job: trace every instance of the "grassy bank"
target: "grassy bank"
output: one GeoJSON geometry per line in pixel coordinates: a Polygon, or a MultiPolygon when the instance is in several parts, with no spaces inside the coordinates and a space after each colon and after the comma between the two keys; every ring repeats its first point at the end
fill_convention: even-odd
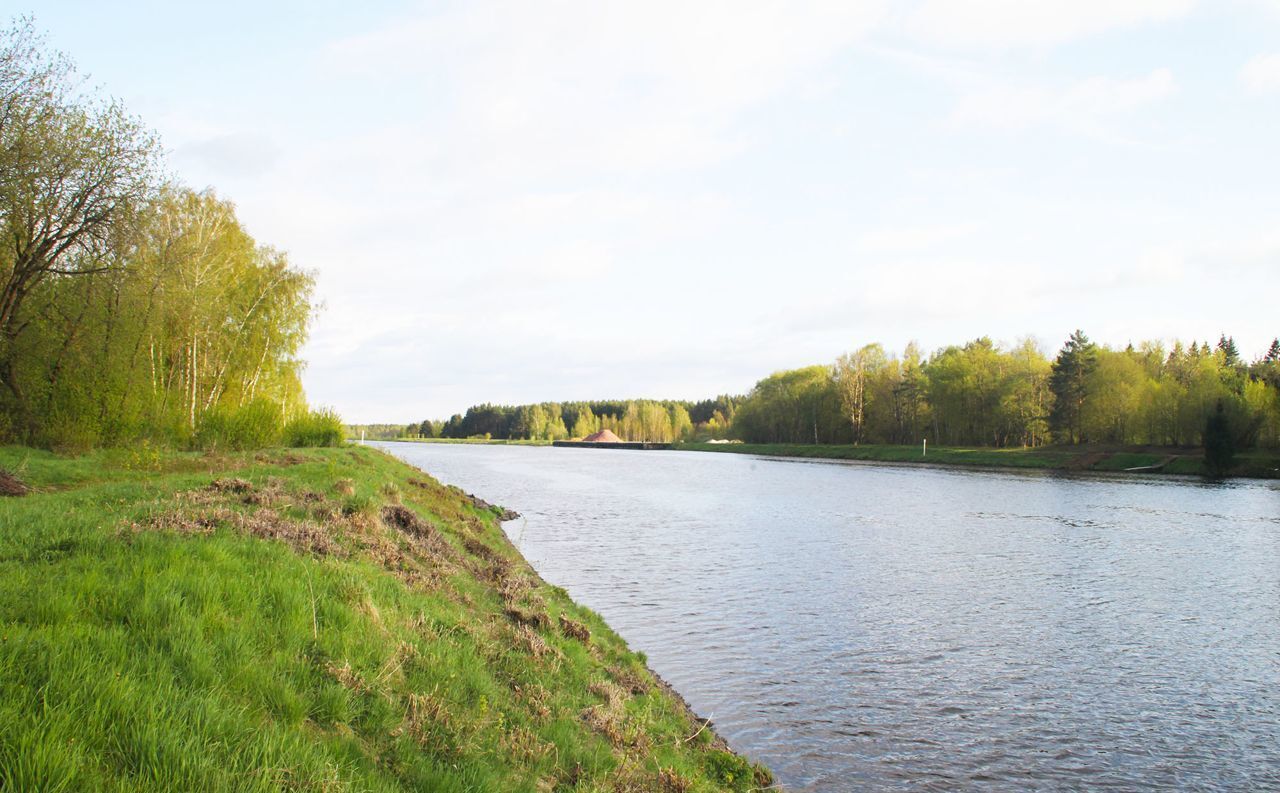
{"type": "Polygon", "coordinates": [[[553,445],[551,440],[507,439],[463,438],[431,438],[409,437],[398,437],[393,439],[398,442],[430,443],[443,444],[497,445],[548,446],[553,445]]]}
{"type": "MultiPolygon", "coordinates": [[[[675,447],[681,450],[812,458],[948,465],[1118,472],[1133,468],[1159,467],[1154,473],[1204,475],[1203,456],[1199,451],[1173,448],[1053,447],[995,449],[995,448],[930,447],[924,456],[920,446],[867,445],[736,444],[683,443],[675,447]]],[[[1280,452],[1252,451],[1238,454],[1231,475],[1262,478],[1280,478],[1280,452]]]]}
{"type": "Polygon", "coordinates": [[[0,789],[53,791],[294,790],[339,791],[747,790],[768,784],[768,774],[729,751],[601,620],[537,577],[503,535],[493,509],[373,449],[348,447],[214,456],[145,451],[66,458],[19,448],[0,449],[0,464],[33,490],[24,496],[0,499],[0,789]]]}

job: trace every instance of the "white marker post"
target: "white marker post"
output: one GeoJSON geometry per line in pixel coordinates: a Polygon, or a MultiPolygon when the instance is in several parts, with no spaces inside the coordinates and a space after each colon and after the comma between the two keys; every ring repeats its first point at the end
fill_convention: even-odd
{"type": "Polygon", "coordinates": [[[361,428],[361,439],[360,441],[361,445],[365,445],[365,428],[361,428]]]}
{"type": "Polygon", "coordinates": [[[927,456],[927,438],[922,439],[922,456],[927,456]]]}

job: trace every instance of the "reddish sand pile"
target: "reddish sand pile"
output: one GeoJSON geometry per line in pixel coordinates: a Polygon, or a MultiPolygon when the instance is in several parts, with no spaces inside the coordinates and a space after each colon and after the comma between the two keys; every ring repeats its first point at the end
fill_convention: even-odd
{"type": "Polygon", "coordinates": [[[619,443],[623,441],[614,433],[610,429],[605,429],[592,434],[584,438],[582,442],[601,443],[619,443]]]}

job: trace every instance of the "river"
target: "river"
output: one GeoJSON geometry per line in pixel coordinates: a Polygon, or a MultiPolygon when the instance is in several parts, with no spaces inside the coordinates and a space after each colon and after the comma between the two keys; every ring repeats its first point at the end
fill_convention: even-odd
{"type": "Polygon", "coordinates": [[[728,454],[469,445],[388,443],[382,447],[440,479],[523,513],[505,526],[514,543],[544,577],[599,613],[736,748],[767,764],[790,790],[1280,789],[1280,483],[1251,481],[1210,484],[1188,479],[1092,476],[783,460],[728,454]]]}

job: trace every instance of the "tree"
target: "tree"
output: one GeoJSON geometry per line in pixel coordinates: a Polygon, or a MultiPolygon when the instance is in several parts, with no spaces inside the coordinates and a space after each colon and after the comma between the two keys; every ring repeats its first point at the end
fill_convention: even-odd
{"type": "Polygon", "coordinates": [[[1097,361],[1097,348],[1081,330],[1076,330],[1069,338],[1052,365],[1049,386],[1054,396],[1054,404],[1050,416],[1050,428],[1055,437],[1070,444],[1083,442],[1082,422],[1084,403],[1088,396],[1088,381],[1097,361]]]}
{"type": "Polygon", "coordinates": [[[149,352],[152,390],[163,393],[167,405],[181,403],[189,430],[194,430],[201,416],[223,400],[238,407],[263,397],[289,411],[302,403],[297,357],[312,313],[310,298],[314,283],[310,275],[291,266],[284,254],[256,243],[238,222],[233,205],[210,192],[168,187],[142,213],[128,267],[142,296],[135,312],[147,318],[146,348],[149,352]]]}
{"type": "Polygon", "coordinates": [[[1206,471],[1213,477],[1223,477],[1229,472],[1234,460],[1234,440],[1223,402],[1219,400],[1214,411],[1206,421],[1203,435],[1204,443],[1204,462],[1206,471]]]}
{"type": "Polygon", "coordinates": [[[115,101],[102,102],[82,97],[77,90],[74,67],[63,56],[48,54],[28,21],[6,32],[0,45],[0,377],[11,396],[23,430],[30,432],[29,404],[16,372],[18,341],[33,320],[24,309],[32,293],[45,281],[101,273],[115,265],[110,257],[113,241],[128,230],[127,220],[152,192],[158,170],[159,150],[157,139],[115,101]]]}
{"type": "Polygon", "coordinates": [[[911,444],[920,440],[927,422],[928,402],[926,397],[927,389],[927,379],[924,373],[923,358],[918,345],[913,341],[908,343],[900,361],[896,361],[896,373],[889,398],[891,405],[891,430],[881,440],[897,444],[911,444]]]}
{"type": "Polygon", "coordinates": [[[688,410],[682,404],[673,404],[669,409],[671,426],[672,440],[678,441],[687,439],[692,435],[694,427],[688,410]]]}
{"type": "Polygon", "coordinates": [[[868,392],[868,381],[886,365],[887,359],[883,348],[879,343],[866,345],[854,352],[842,355],[837,360],[832,373],[844,412],[848,417],[853,429],[853,443],[857,445],[863,441],[866,435],[866,418],[869,405],[868,392]]]}
{"type": "Polygon", "coordinates": [[[1280,362],[1280,338],[1274,338],[1267,352],[1264,356],[1263,361],[1267,363],[1273,363],[1280,362]]]}
{"type": "Polygon", "coordinates": [[[1217,345],[1217,350],[1223,354],[1225,366],[1232,367],[1238,366],[1241,362],[1238,350],[1233,337],[1228,337],[1222,333],[1217,345]]]}
{"type": "Polygon", "coordinates": [[[738,406],[732,425],[734,434],[747,442],[768,443],[830,443],[850,440],[847,421],[842,418],[839,396],[832,379],[830,366],[811,366],[800,369],[778,372],[758,382],[746,399],[738,406]]]}
{"type": "Polygon", "coordinates": [[[1023,446],[1035,446],[1043,443],[1048,431],[1048,407],[1050,400],[1048,385],[1051,367],[1034,339],[1029,338],[1024,340],[1006,356],[1008,363],[999,410],[1004,439],[1007,444],[1018,443],[1023,446]]]}
{"type": "Polygon", "coordinates": [[[584,438],[600,430],[599,423],[590,406],[586,405],[579,410],[576,419],[573,424],[572,436],[576,438],[584,438]]]}

